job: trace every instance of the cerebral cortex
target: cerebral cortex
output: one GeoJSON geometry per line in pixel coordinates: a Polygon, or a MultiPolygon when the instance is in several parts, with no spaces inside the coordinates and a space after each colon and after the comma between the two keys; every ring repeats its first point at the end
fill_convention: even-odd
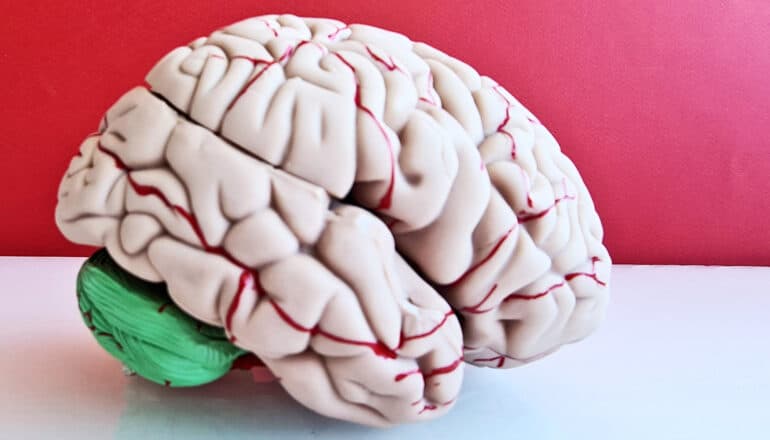
{"type": "Polygon", "coordinates": [[[449,411],[459,395],[464,361],[478,366],[508,368],[527,363],[588,335],[601,321],[608,301],[611,259],[602,243],[603,231],[593,202],[577,170],[545,127],[501,85],[441,51],[392,32],[365,25],[347,25],[335,20],[272,15],[246,19],[171,51],[150,70],[145,85],[127,92],[105,113],[97,132],[85,138],[59,187],[56,222],[66,237],[75,242],[104,247],[121,267],[144,280],[166,283],[172,301],[197,320],[224,328],[232,343],[257,355],[292,396],[311,409],[327,416],[378,426],[429,419],[449,411]]]}

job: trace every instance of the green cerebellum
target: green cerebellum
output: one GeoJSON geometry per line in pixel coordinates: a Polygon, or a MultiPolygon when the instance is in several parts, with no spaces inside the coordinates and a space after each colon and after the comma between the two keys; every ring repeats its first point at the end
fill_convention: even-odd
{"type": "Polygon", "coordinates": [[[77,290],[80,311],[86,324],[93,332],[99,344],[127,367],[146,379],[160,384],[172,386],[194,386],[214,381],[228,372],[236,358],[246,353],[229,342],[222,329],[200,323],[182,311],[170,301],[164,284],[152,283],[139,279],[119,267],[103,248],[98,251],[84,263],[78,275],[77,290]]]}

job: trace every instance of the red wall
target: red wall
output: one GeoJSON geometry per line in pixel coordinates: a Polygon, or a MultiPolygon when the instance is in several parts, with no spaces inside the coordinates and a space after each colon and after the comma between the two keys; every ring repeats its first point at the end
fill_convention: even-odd
{"type": "Polygon", "coordinates": [[[436,1],[409,0],[365,2],[235,1],[132,1],[131,7],[94,0],[72,2],[30,0],[5,4],[0,21],[0,99],[2,118],[0,177],[0,255],[83,255],[89,250],[66,243],[52,223],[58,181],[83,136],[96,128],[102,112],[125,90],[140,83],[153,62],[174,47],[240,18],[278,11],[329,17],[387,27],[446,50],[501,82],[535,112],[554,133],[580,169],[593,194],[605,226],[609,248],[617,262],[770,265],[770,19],[770,3],[765,0],[678,0],[673,2],[600,0],[436,1]]]}

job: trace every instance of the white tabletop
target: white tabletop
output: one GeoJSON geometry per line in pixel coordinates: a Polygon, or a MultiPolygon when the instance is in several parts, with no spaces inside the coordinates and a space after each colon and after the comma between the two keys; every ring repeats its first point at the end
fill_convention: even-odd
{"type": "Polygon", "coordinates": [[[74,292],[75,275],[82,258],[0,258],[0,280],[4,303],[0,311],[0,438],[183,438],[335,438],[453,439],[473,436],[478,439],[770,439],[770,268],[615,266],[613,276],[613,296],[607,320],[594,336],[526,367],[500,371],[468,367],[458,403],[450,414],[433,422],[379,431],[319,417],[292,401],[276,383],[254,384],[247,372],[232,373],[219,382],[195,389],[168,389],[122,373],[118,363],[101,350],[79,318],[74,292]]]}

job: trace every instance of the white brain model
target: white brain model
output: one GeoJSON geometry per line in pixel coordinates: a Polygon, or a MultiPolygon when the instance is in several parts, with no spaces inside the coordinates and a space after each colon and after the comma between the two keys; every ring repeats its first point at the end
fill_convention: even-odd
{"type": "Polygon", "coordinates": [[[447,411],[456,400],[462,378],[462,360],[481,366],[508,368],[528,362],[589,334],[602,319],[608,298],[610,259],[602,241],[602,228],[591,199],[574,165],[564,156],[548,131],[500,85],[434,48],[378,28],[286,15],[250,18],[169,52],[147,75],[148,88],[130,90],[105,114],[99,132],[86,138],[61,183],[56,216],[60,229],[72,241],[105,247],[122,267],[143,279],[166,282],[173,301],[196,319],[225,328],[233,343],[258,355],[295,399],[324,415],[376,426],[433,418],[447,411]]]}

